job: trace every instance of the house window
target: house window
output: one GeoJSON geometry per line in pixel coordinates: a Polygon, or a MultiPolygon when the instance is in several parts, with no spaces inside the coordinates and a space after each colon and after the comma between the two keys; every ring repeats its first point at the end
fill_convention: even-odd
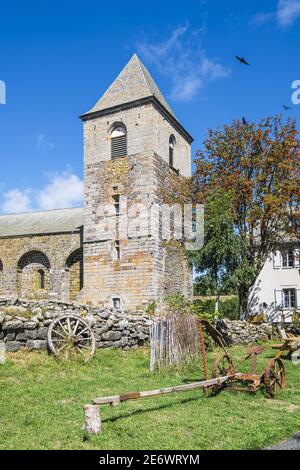
{"type": "Polygon", "coordinates": [[[297,300],[296,289],[284,289],[283,292],[283,307],[286,309],[292,309],[297,308],[297,300]]]}
{"type": "Polygon", "coordinates": [[[43,270],[39,270],[37,273],[38,289],[45,289],[45,272],[43,270]]]}
{"type": "Polygon", "coordinates": [[[112,299],[113,303],[113,308],[116,310],[120,310],[121,306],[121,302],[120,298],[114,298],[112,299]]]}
{"type": "Polygon", "coordinates": [[[175,137],[172,135],[169,140],[169,166],[173,168],[174,168],[174,155],[175,151],[176,141],[175,137]]]}
{"type": "Polygon", "coordinates": [[[285,268],[293,268],[295,264],[295,262],[294,251],[291,249],[282,253],[282,267],[285,268]]]}
{"type": "Polygon", "coordinates": [[[127,134],[126,130],[124,126],[118,125],[112,130],[111,135],[111,158],[125,157],[127,154],[127,134]]]}

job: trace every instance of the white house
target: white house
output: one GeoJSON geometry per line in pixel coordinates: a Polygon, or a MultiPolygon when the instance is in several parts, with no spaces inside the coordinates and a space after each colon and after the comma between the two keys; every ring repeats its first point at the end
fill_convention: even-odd
{"type": "Polygon", "coordinates": [[[249,311],[251,315],[265,314],[269,322],[291,322],[294,314],[300,312],[300,257],[299,242],[287,242],[282,245],[281,250],[274,252],[266,262],[251,291],[249,302],[249,311]]]}

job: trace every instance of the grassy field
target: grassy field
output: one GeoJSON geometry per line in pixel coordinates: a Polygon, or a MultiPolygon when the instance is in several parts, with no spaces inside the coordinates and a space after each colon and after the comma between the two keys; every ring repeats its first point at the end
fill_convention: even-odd
{"type": "MultiPolygon", "coordinates": [[[[129,391],[144,390],[177,384],[201,378],[201,368],[199,364],[165,374],[150,374],[148,370],[148,349],[127,353],[114,350],[99,351],[93,361],[87,365],[73,363],[59,364],[45,353],[17,353],[9,356],[5,365],[0,365],[0,449],[170,449],[257,449],[276,443],[300,430],[300,367],[286,360],[287,374],[287,390],[277,401],[267,400],[261,392],[254,396],[242,393],[223,392],[212,398],[206,398],[201,391],[197,391],[160,398],[126,403],[117,408],[104,407],[102,411],[103,433],[96,437],[88,437],[82,432],[83,416],[82,407],[94,397],[129,391]]],[[[232,350],[234,357],[239,358],[245,350],[235,346],[232,350]]],[[[210,363],[216,356],[219,350],[209,354],[210,363]]],[[[272,352],[269,347],[264,356],[269,358],[272,352]]]]}

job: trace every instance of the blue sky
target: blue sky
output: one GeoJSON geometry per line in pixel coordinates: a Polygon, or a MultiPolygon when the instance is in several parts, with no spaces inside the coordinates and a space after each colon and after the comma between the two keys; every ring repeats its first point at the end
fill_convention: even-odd
{"type": "Polygon", "coordinates": [[[290,116],[298,118],[300,107],[291,103],[291,83],[300,78],[299,60],[300,30],[300,0],[234,0],[138,1],[50,1],[5,2],[0,0],[0,79],[6,83],[6,105],[0,105],[0,152],[1,162],[0,185],[0,212],[9,212],[75,206],[81,205],[83,160],[82,125],[78,116],[89,109],[100,97],[133,54],[137,52],[157,82],[179,119],[195,138],[193,153],[199,148],[209,127],[215,128],[243,116],[248,120],[255,120],[281,111],[283,104],[291,106],[290,116]],[[234,59],[235,55],[245,56],[251,67],[242,66],[234,59]]]}

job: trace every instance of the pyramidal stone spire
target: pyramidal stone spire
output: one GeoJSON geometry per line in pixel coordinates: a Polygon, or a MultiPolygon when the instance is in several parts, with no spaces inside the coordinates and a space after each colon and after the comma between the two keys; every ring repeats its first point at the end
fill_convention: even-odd
{"type": "Polygon", "coordinates": [[[91,110],[87,114],[98,112],[111,108],[146,98],[152,97],[154,96],[167,111],[176,119],[175,115],[148,71],[136,54],[134,54],[128,63],[105,93],[91,110]]]}

